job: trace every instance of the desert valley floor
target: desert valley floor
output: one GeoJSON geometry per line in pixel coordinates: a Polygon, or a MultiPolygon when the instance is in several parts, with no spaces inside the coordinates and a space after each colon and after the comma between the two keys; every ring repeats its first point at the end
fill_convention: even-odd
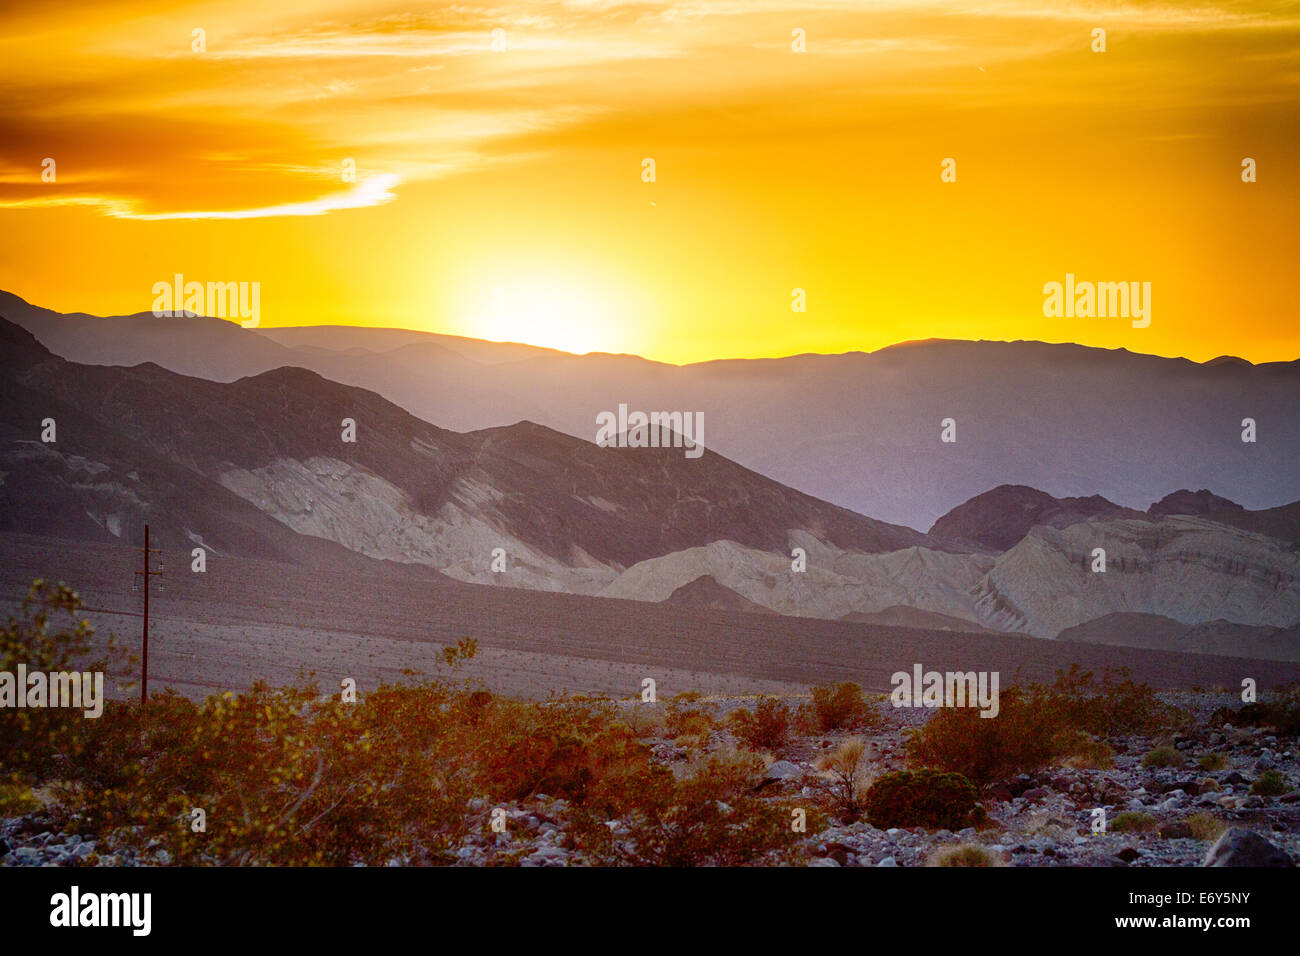
{"type": "MultiPolygon", "coordinates": [[[[154,688],[172,687],[190,697],[244,688],[260,677],[280,684],[312,671],[326,689],[351,676],[364,688],[400,679],[405,668],[436,674],[441,647],[470,636],[481,648],[463,674],[497,693],[543,698],[554,692],[635,696],[644,677],[655,677],[661,697],[689,690],[718,694],[799,692],[816,683],[851,679],[870,691],[888,691],[890,675],[920,662],[926,669],[1000,671],[1004,687],[1018,671],[1027,679],[1046,680],[1073,663],[1098,672],[1121,666],[1156,688],[1238,687],[1243,677],[1254,677],[1261,688],[1300,679],[1300,664],[1055,641],[1014,635],[916,629],[704,609],[671,609],[648,603],[457,583],[425,568],[342,557],[332,566],[310,568],[249,559],[210,559],[206,573],[191,573],[186,554],[166,561],[165,591],[152,597],[149,683],[154,688]]],[[[0,533],[0,588],[13,608],[35,576],[65,581],[79,589],[98,634],[114,633],[127,651],[139,649],[139,596],[130,590],[139,553],[127,546],[85,543],[0,533]]]]}

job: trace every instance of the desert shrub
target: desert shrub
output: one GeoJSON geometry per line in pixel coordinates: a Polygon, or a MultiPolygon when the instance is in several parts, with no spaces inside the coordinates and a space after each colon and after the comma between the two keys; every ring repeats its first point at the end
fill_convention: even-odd
{"type": "MultiPolygon", "coordinates": [[[[790,808],[768,804],[751,793],[762,760],[744,752],[717,754],[682,781],[654,760],[617,705],[607,699],[518,701],[437,680],[382,686],[351,704],[305,680],[284,688],[263,684],[196,703],[171,692],[154,693],[146,703],[108,701],[100,719],[73,721],[33,740],[33,724],[18,725],[11,716],[40,717],[36,711],[0,713],[5,776],[0,806],[20,812],[30,805],[29,786],[43,780],[59,798],[53,823],[111,836],[117,844],[165,850],[180,864],[305,865],[382,864],[395,855],[419,863],[448,863],[468,834],[479,831],[492,806],[545,794],[566,799],[582,836],[598,851],[602,837],[611,863],[630,859],[615,849],[606,820],[635,820],[631,860],[735,862],[791,848],[790,808]],[[206,829],[197,832],[190,826],[195,807],[206,814],[206,829]]],[[[47,625],[54,608],[75,614],[76,597],[69,589],[49,589],[37,584],[25,620],[10,621],[3,634],[4,662],[58,669],[86,652],[87,629],[74,621],[60,632],[47,625]]],[[[710,721],[707,709],[688,697],[671,707],[680,730],[698,729],[710,721]]],[[[475,655],[474,641],[467,639],[448,649],[447,662],[452,668],[475,655]]]]}
{"type": "Polygon", "coordinates": [[[833,685],[819,685],[811,688],[811,703],[808,709],[808,721],[816,731],[824,733],[832,730],[875,726],[879,721],[879,717],[869,706],[863,695],[861,686],[852,682],[843,682],[833,685]]]}
{"type": "Polygon", "coordinates": [[[1109,829],[1115,832],[1150,832],[1159,828],[1159,821],[1151,815],[1143,812],[1125,811],[1115,816],[1110,823],[1109,829]]]}
{"type": "Polygon", "coordinates": [[[1147,753],[1142,761],[1143,767],[1154,768],[1181,768],[1186,766],[1187,760],[1184,754],[1172,746],[1160,746],[1147,753]]]}
{"type": "Polygon", "coordinates": [[[1149,686],[1130,681],[1126,671],[1107,672],[1101,681],[1074,665],[1068,672],[1058,671],[1054,684],[1011,685],[1000,692],[1000,707],[996,718],[981,717],[977,708],[943,708],[910,736],[906,747],[912,764],[960,773],[981,787],[1020,773],[1032,772],[1062,757],[1073,766],[1103,768],[1113,765],[1113,751],[1098,737],[1149,732],[1180,725],[1187,715],[1159,700],[1149,686]]]}
{"type": "MultiPolygon", "coordinates": [[[[580,823],[581,845],[597,862],[611,864],[687,866],[715,865],[732,866],[770,859],[787,859],[802,836],[791,829],[792,807],[782,803],[770,803],[752,794],[752,782],[763,766],[758,756],[735,751],[708,755],[697,760],[686,777],[680,780],[665,779],[658,787],[645,792],[626,818],[630,832],[622,840],[611,837],[603,819],[588,817],[580,823]]],[[[811,833],[816,825],[813,811],[808,811],[808,828],[811,833]]]]}
{"type": "Polygon", "coordinates": [[[936,849],[928,858],[926,866],[935,867],[996,867],[1004,865],[1001,857],[980,844],[965,843],[936,849]]]}
{"type": "Polygon", "coordinates": [[[1076,769],[1111,769],[1115,765],[1113,749],[1104,742],[1096,740],[1086,731],[1078,729],[1071,729],[1061,732],[1053,742],[1053,749],[1064,757],[1063,764],[1076,769]]]}
{"type": "Polygon", "coordinates": [[[1228,723],[1237,727],[1244,726],[1255,726],[1269,722],[1271,708],[1265,702],[1253,702],[1245,704],[1241,708],[1221,707],[1212,714],[1209,722],[1211,726],[1218,727],[1228,723]]]}
{"type": "Polygon", "coordinates": [[[637,701],[622,708],[619,713],[622,721],[638,739],[662,735],[666,727],[666,715],[662,704],[637,701]]]}
{"type": "Polygon", "coordinates": [[[906,827],[959,830],[969,825],[977,818],[976,790],[969,780],[957,773],[944,773],[932,770],[892,772],[876,780],[867,790],[864,799],[864,807],[868,821],[877,828],[906,827]]]}
{"type": "Polygon", "coordinates": [[[1083,671],[1076,663],[1067,671],[1059,671],[1051,688],[1038,688],[1041,702],[1055,711],[1064,726],[1081,729],[1104,739],[1129,734],[1149,734],[1181,726],[1190,719],[1185,712],[1160,700],[1150,686],[1132,681],[1128,669],[1107,670],[1098,682],[1091,671],[1083,671]]]}
{"type": "Polygon", "coordinates": [[[1072,840],[1076,834],[1074,829],[1069,822],[1058,817],[1049,812],[1040,811],[1030,815],[1022,826],[1024,832],[1029,835],[1046,837],[1054,841],[1072,840]]]}
{"type": "Polygon", "coordinates": [[[693,749],[706,747],[711,737],[712,725],[706,718],[699,716],[694,716],[684,721],[680,731],[674,739],[676,745],[693,749]]]}
{"type": "MultiPolygon", "coordinates": [[[[22,603],[21,617],[10,616],[0,628],[0,672],[16,675],[19,664],[25,665],[28,673],[105,672],[110,659],[121,662],[110,637],[102,659],[90,660],[92,625],[78,614],[83,605],[76,591],[62,583],[56,585],[37,578],[22,603]]],[[[57,774],[67,758],[78,750],[83,729],[100,718],[85,718],[84,709],[57,707],[22,708],[0,707],[0,772],[19,772],[40,777],[57,774]]]]}
{"type": "Polygon", "coordinates": [[[758,754],[743,748],[729,748],[706,754],[698,755],[687,767],[687,779],[708,777],[711,785],[716,789],[722,799],[748,791],[754,784],[765,768],[764,760],[758,754]]]}
{"type": "Polygon", "coordinates": [[[699,703],[700,695],[694,691],[676,695],[669,704],[665,716],[665,727],[668,735],[674,738],[686,738],[681,743],[703,745],[715,727],[714,706],[708,703],[699,703]]]}
{"type": "Polygon", "coordinates": [[[833,801],[841,812],[851,818],[856,818],[862,809],[860,804],[865,782],[862,777],[862,761],[865,751],[865,740],[854,737],[842,740],[834,752],[822,758],[818,765],[830,775],[828,787],[833,801]]]}
{"type": "MultiPolygon", "coordinates": [[[[359,706],[319,700],[314,685],[272,689],[260,683],[244,694],[215,696],[199,707],[172,695],[157,695],[144,705],[120,705],[98,731],[99,753],[87,763],[80,778],[81,799],[91,824],[141,842],[158,839],[178,863],[267,864],[344,864],[356,861],[377,862],[390,853],[413,852],[417,841],[430,847],[445,846],[461,821],[472,784],[463,774],[449,773],[434,755],[451,756],[431,727],[450,703],[437,694],[381,688],[359,706]],[[204,809],[208,829],[195,834],[187,824],[193,807],[204,809]]],[[[456,726],[467,741],[476,731],[471,722],[476,710],[464,702],[456,726]]]]}
{"type": "Polygon", "coordinates": [[[728,724],[735,736],[754,749],[780,750],[787,742],[790,734],[791,715],[789,707],[777,698],[762,697],[752,711],[742,708],[733,711],[728,718],[728,724]]]}
{"type": "Polygon", "coordinates": [[[1277,689],[1267,700],[1245,704],[1239,708],[1219,708],[1210,718],[1211,726],[1221,726],[1226,723],[1236,727],[1249,726],[1262,726],[1274,728],[1278,734],[1288,736],[1300,736],[1300,682],[1277,689]]]}
{"type": "Polygon", "coordinates": [[[1265,796],[1275,796],[1287,793],[1292,789],[1284,776],[1276,770],[1266,770],[1258,777],[1252,785],[1250,791],[1253,794],[1265,796]]]}
{"type": "Polygon", "coordinates": [[[909,761],[916,765],[959,774],[981,787],[1010,776],[1042,767],[1056,756],[1063,728],[1059,716],[1050,708],[1036,706],[1033,693],[1014,686],[1001,691],[999,715],[994,718],[981,718],[976,708],[942,708],[921,727],[911,733],[906,743],[909,761]]]}
{"type": "Polygon", "coordinates": [[[0,818],[23,815],[34,811],[40,808],[41,804],[33,795],[29,787],[15,776],[10,782],[0,781],[0,818]]]}
{"type": "Polygon", "coordinates": [[[495,798],[521,800],[540,793],[561,797],[599,812],[618,812],[632,797],[632,792],[654,774],[668,772],[652,762],[649,751],[620,719],[616,708],[608,702],[549,702],[541,705],[493,697],[487,722],[478,730],[490,746],[481,752],[473,768],[487,794],[495,798]]]}
{"type": "Polygon", "coordinates": [[[144,705],[115,704],[96,725],[66,790],[67,804],[80,806],[91,829],[110,829],[141,846],[157,839],[178,863],[271,864],[276,865],[382,863],[394,855],[425,863],[449,862],[455,848],[480,820],[469,804],[478,797],[494,804],[541,794],[564,797],[580,812],[602,818],[627,813],[671,783],[671,772],[655,763],[607,701],[525,703],[429,683],[380,687],[355,705],[320,696],[314,685],[273,689],[259,684],[244,694],[213,697],[200,706],[170,694],[157,694],[144,705]],[[207,832],[193,833],[188,824],[192,807],[205,809],[207,832]]]}
{"type": "Polygon", "coordinates": [[[682,780],[657,762],[624,721],[617,705],[603,700],[527,702],[431,681],[379,687],[354,705],[321,696],[313,684],[282,688],[258,684],[245,693],[214,696],[199,705],[164,691],[143,704],[112,702],[101,719],[81,725],[78,754],[64,765],[63,804],[78,811],[78,826],[130,845],[166,849],[179,864],[305,865],[382,864],[395,855],[419,863],[448,863],[468,834],[481,830],[490,807],[543,794],[569,801],[575,844],[596,862],[683,865],[730,865],[789,856],[802,837],[791,829],[791,807],[761,799],[752,790],[764,762],[750,751],[725,751],[698,760],[682,780]],[[194,833],[189,824],[195,806],[206,811],[206,831],[194,833]],[[615,840],[606,822],[625,820],[630,832],[615,840]]]}
{"type": "Polygon", "coordinates": [[[1199,840],[1212,842],[1218,839],[1226,829],[1226,825],[1210,813],[1202,811],[1191,815],[1187,818],[1186,822],[1194,838],[1199,840]]]}
{"type": "Polygon", "coordinates": [[[1226,755],[1220,752],[1215,751],[1204,754],[1199,758],[1197,762],[1200,769],[1211,772],[1225,769],[1229,765],[1229,761],[1226,755]]]}

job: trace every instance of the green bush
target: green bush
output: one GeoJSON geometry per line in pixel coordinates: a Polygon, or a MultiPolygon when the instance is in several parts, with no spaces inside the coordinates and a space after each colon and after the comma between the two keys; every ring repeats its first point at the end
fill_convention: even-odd
{"type": "Polygon", "coordinates": [[[16,780],[11,782],[0,781],[0,818],[23,815],[40,809],[41,805],[26,785],[16,780]]]}
{"type": "Polygon", "coordinates": [[[1125,811],[1115,816],[1109,825],[1109,829],[1114,832],[1150,832],[1159,828],[1159,821],[1151,815],[1141,812],[1125,811]]]}
{"type": "Polygon", "coordinates": [[[1079,729],[1072,729],[1064,732],[1053,743],[1053,750],[1064,759],[1063,764],[1076,769],[1112,769],[1115,764],[1113,749],[1103,742],[1096,740],[1086,731],[1079,729]]]}
{"type": "Polygon", "coordinates": [[[1181,768],[1186,766],[1187,761],[1184,754],[1172,746],[1160,746],[1149,752],[1143,759],[1142,763],[1144,767],[1153,768],[1181,768]]]}
{"type": "Polygon", "coordinates": [[[894,772],[879,778],[868,789],[863,799],[867,820],[876,828],[907,827],[958,830],[970,825],[978,819],[975,787],[963,775],[929,770],[894,772]]]}
{"type": "MultiPolygon", "coordinates": [[[[106,672],[109,658],[120,663],[112,638],[108,639],[103,659],[90,660],[92,627],[79,613],[83,605],[76,591],[61,582],[56,585],[37,578],[22,603],[22,617],[10,616],[0,628],[0,672],[16,674],[19,663],[25,665],[29,673],[106,672]]],[[[20,708],[8,707],[0,709],[0,772],[44,776],[57,775],[70,757],[77,753],[84,727],[101,718],[86,719],[83,710],[60,707],[20,708]]]]}
{"type": "Polygon", "coordinates": [[[1217,771],[1225,769],[1229,764],[1228,758],[1225,754],[1216,751],[1207,753],[1201,756],[1198,760],[1198,765],[1202,770],[1209,771],[1217,771]]]}
{"type": "Polygon", "coordinates": [[[1251,786],[1250,793],[1263,796],[1277,796],[1289,792],[1292,788],[1283,775],[1275,770],[1267,770],[1262,773],[1251,786]]]}

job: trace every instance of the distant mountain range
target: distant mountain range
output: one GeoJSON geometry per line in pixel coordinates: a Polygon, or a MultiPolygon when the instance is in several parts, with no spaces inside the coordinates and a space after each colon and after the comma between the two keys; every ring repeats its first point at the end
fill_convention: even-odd
{"type": "Polygon", "coordinates": [[[682,610],[765,613],[952,631],[1004,631],[1060,639],[1300,660],[1300,501],[1295,501],[1297,366],[1193,363],[1037,343],[927,343],[875,353],[670,367],[627,356],[582,356],[392,330],[247,330],[213,319],[96,318],[50,314],[10,298],[0,302],[19,322],[0,321],[0,530],[86,541],[137,541],[145,521],[167,547],[314,565],[373,559],[484,584],[662,603],[682,610]],[[689,460],[680,449],[597,447],[594,426],[574,435],[530,420],[457,432],[410,410],[418,402],[446,401],[451,422],[513,409],[516,393],[561,419],[580,407],[705,408],[708,452],[689,460]],[[930,521],[928,534],[821,499],[778,480],[783,460],[802,469],[807,485],[831,482],[859,442],[879,453],[842,493],[903,502],[914,492],[919,516],[956,488],[985,483],[930,521]],[[1105,471],[1106,481],[1063,498],[1009,477],[1054,473],[1053,488],[1105,471]],[[1145,509],[1118,504],[1170,474],[1194,478],[1211,472],[1235,475],[1225,486],[1171,480],[1145,496],[1145,509]],[[729,443],[768,463],[753,471],[720,452],[729,443]],[[1241,416],[1259,422],[1259,444],[1239,442],[1241,416]],[[958,443],[939,443],[939,419],[957,418],[958,443]],[[330,379],[319,366],[347,378],[382,379],[383,390],[330,379]],[[44,420],[55,420],[57,440],[41,441],[44,420]],[[1134,420],[1158,430],[1137,443],[1134,420]],[[1036,388],[1012,403],[1014,383],[1036,388]],[[1097,548],[1105,551],[1105,573],[1094,570],[1097,548]],[[344,420],[355,423],[355,441],[344,440],[344,420]],[[1165,427],[1187,444],[1176,452],[1165,427]],[[465,394],[498,404],[484,410],[465,394]]]}
{"type": "Polygon", "coordinates": [[[792,531],[859,552],[891,551],[927,540],[918,532],[867,518],[780,485],[707,450],[698,460],[670,448],[603,448],[528,422],[461,435],[423,422],[372,392],[332,382],[301,368],[282,368],[226,384],[186,377],[149,363],[132,367],[77,365],[52,354],[24,330],[2,321],[0,371],[6,376],[0,466],[5,472],[0,529],[94,539],[134,535],[146,520],[221,552],[262,556],[285,554],[284,527],[377,558],[426,564],[463,579],[494,582],[493,550],[503,549],[507,571],[498,579],[514,585],[583,592],[595,590],[635,562],[724,539],[762,551],[785,550],[792,531]],[[55,419],[56,442],[41,442],[41,421],[55,419]],[[355,422],[356,442],[344,441],[344,419],[355,422]]]}
{"type": "Polygon", "coordinates": [[[336,382],[370,389],[425,421],[460,432],[530,421],[591,442],[597,413],[618,408],[702,410],[707,423],[706,443],[712,450],[789,487],[884,521],[924,530],[952,508],[1000,484],[1026,485],[1061,499],[1096,495],[1139,512],[1174,488],[1210,488],[1250,509],[1267,509],[1300,498],[1300,361],[1254,365],[1226,357],[1202,364],[1114,350],[1028,342],[927,341],[862,353],[709,362],[677,367],[626,355],[574,355],[545,349],[403,330],[331,327],[249,330],[219,319],[61,315],[0,292],[0,315],[26,328],[53,352],[78,363],[132,365],[147,361],[183,374],[225,382],[287,366],[306,368],[336,382]],[[956,443],[940,442],[941,421],[956,420],[956,443]],[[1257,442],[1240,441],[1245,417],[1257,422],[1257,442]]]}

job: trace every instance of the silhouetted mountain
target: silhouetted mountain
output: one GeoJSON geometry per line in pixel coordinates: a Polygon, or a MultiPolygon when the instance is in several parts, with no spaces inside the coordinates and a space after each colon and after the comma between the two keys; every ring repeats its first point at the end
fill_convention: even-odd
{"type": "Polygon", "coordinates": [[[1214,494],[1205,488],[1195,492],[1187,489],[1181,489],[1169,494],[1148,508],[1148,514],[1157,517],[1167,515],[1205,515],[1227,511],[1245,511],[1242,506],[1230,500],[1214,494]]]}
{"type": "Polygon", "coordinates": [[[490,580],[493,550],[502,547],[512,583],[579,590],[602,583],[632,562],[725,538],[765,550],[786,550],[790,531],[799,529],[831,545],[866,551],[888,551],[925,540],[913,530],[877,522],[781,486],[710,451],[693,460],[680,448],[603,448],[528,422],[462,435],[422,422],[373,392],[337,384],[302,368],[280,368],[228,384],[186,377],[147,363],[129,368],[75,365],[51,355],[14,326],[3,322],[5,338],[16,345],[4,355],[7,436],[2,527],[22,531],[111,534],[156,513],[217,548],[235,546],[223,536],[226,514],[268,520],[374,557],[438,566],[457,576],[490,580]],[[57,419],[57,442],[42,444],[40,422],[48,416],[57,419]],[[344,441],[344,420],[355,422],[355,442],[344,441]]]}
{"type": "Polygon", "coordinates": [[[180,318],[60,316],[2,296],[0,306],[57,352],[80,362],[131,364],[148,360],[187,374],[229,380],[287,365],[309,368],[334,381],[373,389],[420,418],[460,432],[530,420],[590,442],[595,436],[595,415],[626,402],[630,408],[703,411],[708,423],[708,447],[789,487],[887,521],[924,528],[961,503],[1004,483],[1040,488],[1059,499],[1097,494],[1124,507],[1142,508],[1174,488],[1214,488],[1250,509],[1271,508],[1300,494],[1300,362],[1257,364],[1226,360],[1204,363],[1064,344],[932,340],[865,353],[708,362],[678,367],[624,355],[576,355],[539,348],[390,329],[330,328],[244,330],[229,322],[180,318]],[[1258,422],[1258,442],[1241,442],[1241,421],[1249,416],[1258,422]],[[956,419],[956,443],[940,442],[941,421],[956,419]]]}
{"type": "Polygon", "coordinates": [[[1059,499],[1039,490],[1021,485],[1001,485],[960,505],[940,518],[930,529],[930,537],[973,549],[996,553],[1009,549],[1038,524],[1062,529],[1080,521],[1110,517],[1141,518],[1140,512],[1124,508],[1098,495],[1059,499]]]}
{"type": "MultiPolygon", "coordinates": [[[[363,558],[333,542],[300,535],[209,478],[169,458],[167,452],[185,426],[175,420],[165,421],[166,407],[150,410],[164,417],[152,439],[138,440],[116,426],[138,410],[94,389],[112,385],[78,378],[79,367],[52,355],[28,333],[0,319],[0,468],[0,529],[85,541],[141,541],[143,524],[150,523],[154,542],[185,552],[200,544],[215,554],[234,554],[320,566],[350,567],[363,558]],[[48,378],[69,380],[70,387],[53,394],[39,385],[48,378]],[[47,419],[53,420],[54,442],[41,441],[47,419]]],[[[151,373],[186,381],[158,368],[151,373]]],[[[139,371],[96,369],[107,373],[139,371]]]]}
{"type": "Polygon", "coordinates": [[[1256,511],[1238,510],[1216,511],[1205,516],[1212,520],[1288,542],[1294,545],[1300,544],[1300,500],[1276,507],[1256,511]]]}

